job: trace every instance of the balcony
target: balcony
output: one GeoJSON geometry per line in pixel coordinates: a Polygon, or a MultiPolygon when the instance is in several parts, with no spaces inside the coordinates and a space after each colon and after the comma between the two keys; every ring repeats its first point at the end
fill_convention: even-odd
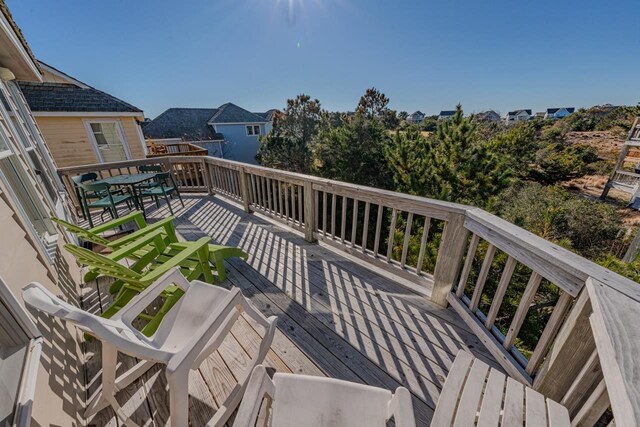
{"type": "Polygon", "coordinates": [[[192,143],[179,142],[165,143],[155,143],[148,140],[147,149],[148,152],[146,156],[148,158],[153,158],[171,156],[205,156],[208,154],[208,150],[192,143]]]}
{"type": "MultiPolygon", "coordinates": [[[[568,407],[576,425],[593,425],[611,405],[617,426],[636,425],[640,414],[640,368],[636,356],[640,351],[640,338],[634,324],[640,313],[640,289],[639,285],[479,209],[208,157],[172,157],[61,169],[58,174],[71,191],[71,176],[91,170],[102,176],[134,172],[140,164],[160,163],[175,174],[185,198],[185,208],[174,205],[177,230],[186,241],[209,235],[217,243],[240,247],[250,254],[247,262],[234,260],[227,264],[230,274],[225,286],[236,286],[265,314],[278,316],[278,330],[266,363],[271,370],[333,377],[393,389],[402,384],[411,391],[418,425],[429,425],[438,396],[457,351],[462,348],[568,407]],[[558,297],[530,352],[521,351],[517,340],[538,289],[543,284],[557,288],[558,297]],[[516,310],[507,320],[501,311],[505,294],[513,284],[514,270],[525,267],[529,278],[519,295],[516,310]],[[489,295],[488,277],[491,267],[501,270],[496,289],[489,295]]],[[[245,320],[234,328],[232,337],[191,376],[191,424],[203,425],[229,393],[260,337],[250,323],[245,320]]],[[[168,418],[166,382],[158,366],[118,396],[140,424],[150,419],[163,426],[168,418]]],[[[85,344],[84,376],[87,400],[99,386],[99,342],[85,344]]],[[[98,311],[108,303],[107,283],[86,283],[82,300],[87,309],[98,311]]],[[[115,415],[106,409],[87,423],[94,425],[115,424],[115,415]]],[[[169,211],[149,204],[146,211],[151,220],[166,217],[169,211]]],[[[135,361],[122,359],[123,368],[135,361]]]]}

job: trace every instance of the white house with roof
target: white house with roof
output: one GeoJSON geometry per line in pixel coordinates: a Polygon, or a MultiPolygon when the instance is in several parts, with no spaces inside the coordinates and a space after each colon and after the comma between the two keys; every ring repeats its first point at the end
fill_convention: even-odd
{"type": "Polygon", "coordinates": [[[425,118],[425,114],[420,111],[416,111],[408,116],[406,120],[407,123],[412,124],[417,124],[421,123],[424,119],[425,118]]]}
{"type": "Polygon", "coordinates": [[[254,113],[231,103],[227,103],[217,108],[170,108],[151,121],[144,124],[143,133],[146,139],[150,139],[155,141],[179,138],[183,142],[193,143],[208,149],[210,155],[248,163],[256,164],[255,156],[260,145],[259,137],[268,133],[272,129],[273,109],[263,113],[254,113]]]}
{"type": "Polygon", "coordinates": [[[532,109],[521,109],[519,110],[509,111],[505,119],[505,123],[509,124],[517,122],[530,120],[533,116],[532,115],[532,109]]]}
{"type": "Polygon", "coordinates": [[[440,113],[438,117],[439,120],[443,120],[451,118],[457,112],[454,110],[443,110],[445,111],[440,111],[440,113]]]}
{"type": "Polygon", "coordinates": [[[575,111],[575,107],[562,107],[560,108],[547,108],[544,118],[547,119],[558,119],[563,118],[571,114],[575,111]]]}

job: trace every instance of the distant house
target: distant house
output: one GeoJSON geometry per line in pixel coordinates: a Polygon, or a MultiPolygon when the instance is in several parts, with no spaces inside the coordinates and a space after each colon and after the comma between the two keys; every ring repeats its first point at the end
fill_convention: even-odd
{"type": "Polygon", "coordinates": [[[544,119],[546,114],[545,112],[536,112],[534,116],[534,119],[544,119]]]}
{"type": "Polygon", "coordinates": [[[507,124],[513,123],[521,121],[526,121],[532,118],[532,109],[522,109],[520,110],[516,110],[508,112],[505,120],[507,124]]]}
{"type": "Polygon", "coordinates": [[[421,123],[424,119],[425,118],[425,114],[420,111],[416,111],[407,117],[406,122],[410,124],[417,124],[421,123]]]}
{"type": "Polygon", "coordinates": [[[456,112],[455,110],[449,110],[445,111],[441,111],[438,117],[439,120],[448,119],[452,117],[456,112]]]}
{"type": "Polygon", "coordinates": [[[484,111],[479,113],[475,115],[475,119],[479,121],[491,121],[496,122],[501,120],[501,118],[499,114],[493,110],[487,110],[489,111],[484,111]]]}
{"type": "Polygon", "coordinates": [[[228,102],[218,108],[170,108],[148,123],[143,126],[144,138],[159,142],[178,138],[185,142],[194,143],[208,149],[210,155],[248,163],[256,163],[255,156],[259,147],[259,136],[267,134],[271,130],[274,110],[261,113],[254,113],[228,102]]]}
{"type": "Polygon", "coordinates": [[[42,73],[42,82],[28,81],[18,81],[20,88],[34,116],[57,167],[62,167],[111,162],[144,158],[146,154],[146,146],[139,124],[145,119],[142,110],[124,101],[90,86],[47,64],[39,62],[42,73]]]}
{"type": "Polygon", "coordinates": [[[544,117],[547,119],[556,119],[563,118],[569,115],[575,111],[575,108],[571,107],[564,107],[560,108],[548,108],[544,117]]]}

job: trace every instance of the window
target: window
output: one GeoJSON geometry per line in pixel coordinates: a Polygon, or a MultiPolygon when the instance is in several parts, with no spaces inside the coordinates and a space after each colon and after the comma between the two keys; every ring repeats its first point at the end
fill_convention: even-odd
{"type": "Polygon", "coordinates": [[[99,122],[92,122],[88,123],[88,129],[91,135],[94,144],[97,151],[98,157],[101,162],[114,162],[126,160],[130,158],[119,122],[113,121],[104,121],[99,122]]]}
{"type": "Polygon", "coordinates": [[[247,125],[246,128],[246,132],[248,136],[257,136],[261,135],[261,129],[259,125],[247,125]]]}

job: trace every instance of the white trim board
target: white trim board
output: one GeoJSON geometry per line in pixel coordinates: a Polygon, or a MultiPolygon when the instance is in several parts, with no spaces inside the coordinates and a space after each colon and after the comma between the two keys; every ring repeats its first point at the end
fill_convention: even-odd
{"type": "MultiPolygon", "coordinates": [[[[32,72],[35,78],[32,81],[42,82],[42,76],[38,67],[32,59],[13,29],[6,17],[0,12],[0,28],[7,36],[14,46],[16,53],[18,53],[26,66],[25,68],[32,72]]],[[[15,75],[16,70],[12,70],[15,75]]],[[[24,75],[19,77],[24,79],[24,75]]],[[[10,53],[5,51],[5,54],[10,53]]]]}
{"type": "Polygon", "coordinates": [[[142,112],[65,112],[57,112],[35,111],[31,114],[36,117],[138,117],[144,119],[144,116],[142,112]]]}

